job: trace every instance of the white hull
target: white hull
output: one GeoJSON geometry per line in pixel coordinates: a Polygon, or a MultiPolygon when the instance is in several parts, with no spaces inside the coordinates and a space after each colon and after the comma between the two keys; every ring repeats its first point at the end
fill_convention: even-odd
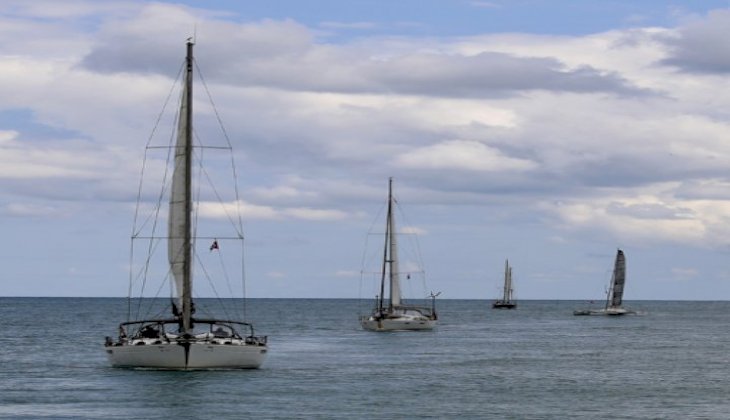
{"type": "Polygon", "coordinates": [[[436,327],[438,321],[429,319],[415,319],[410,317],[382,319],[377,320],[373,317],[370,316],[361,318],[361,324],[364,329],[372,331],[394,331],[417,330],[431,330],[436,327]]]}
{"type": "Polygon", "coordinates": [[[618,316],[631,314],[635,314],[635,312],[624,308],[606,308],[608,309],[592,310],[582,310],[574,311],[574,315],[579,315],[602,316],[618,316]]]}
{"type": "Polygon", "coordinates": [[[213,344],[209,342],[192,342],[187,344],[169,343],[164,342],[159,344],[152,344],[138,345],[128,344],[106,347],[107,357],[113,367],[164,369],[180,370],[203,369],[251,369],[258,368],[264,361],[267,350],[266,346],[246,344],[213,344]]]}

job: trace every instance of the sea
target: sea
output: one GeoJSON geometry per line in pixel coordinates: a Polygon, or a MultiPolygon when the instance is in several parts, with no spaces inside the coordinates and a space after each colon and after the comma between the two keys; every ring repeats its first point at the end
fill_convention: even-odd
{"type": "Polygon", "coordinates": [[[575,419],[730,419],[730,302],[631,301],[624,304],[640,314],[620,317],[573,316],[573,310],[588,307],[587,302],[534,300],[519,302],[516,310],[493,310],[487,300],[436,300],[441,324],[434,331],[377,333],[361,330],[357,318],[363,303],[355,299],[250,299],[245,309],[258,334],[269,336],[268,358],[260,369],[223,371],[161,371],[110,368],[103,347],[105,336],[113,336],[127,314],[126,298],[30,298],[0,297],[0,418],[25,419],[575,419]]]}

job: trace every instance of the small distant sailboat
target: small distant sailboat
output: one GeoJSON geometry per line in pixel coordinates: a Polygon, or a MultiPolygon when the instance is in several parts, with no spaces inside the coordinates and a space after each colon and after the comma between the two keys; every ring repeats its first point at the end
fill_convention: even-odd
{"type": "Polygon", "coordinates": [[[513,299],[512,272],[512,268],[509,264],[508,260],[506,260],[505,263],[504,283],[503,290],[503,295],[502,299],[498,300],[493,303],[492,307],[496,309],[512,309],[516,308],[516,303],[513,299]]]}
{"type": "MultiPolygon", "coordinates": [[[[109,361],[113,367],[181,370],[200,369],[237,369],[258,368],[264,361],[267,351],[267,337],[255,335],[253,327],[250,323],[212,316],[200,317],[194,316],[195,310],[193,299],[193,263],[201,257],[195,251],[196,230],[200,227],[196,223],[195,213],[200,203],[193,203],[193,195],[200,192],[192,187],[193,157],[193,132],[192,126],[193,42],[188,40],[185,61],[184,82],[177,124],[177,137],[175,145],[171,145],[173,165],[172,182],[169,192],[168,232],[166,237],[150,236],[150,244],[156,244],[161,240],[167,239],[167,270],[175,285],[176,295],[169,304],[173,316],[164,318],[150,317],[122,322],[119,326],[118,339],[106,338],[105,351],[109,361]]],[[[217,238],[210,247],[211,252],[219,250],[217,238]]],[[[238,235],[227,239],[243,240],[242,233],[237,229],[238,235]]]]}
{"type": "Polygon", "coordinates": [[[607,295],[605,308],[596,310],[588,309],[578,310],[574,311],[574,315],[600,315],[617,316],[636,313],[622,306],[622,301],[626,276],[626,262],[624,252],[619,249],[616,256],[612,278],[607,295]]]}
{"type": "Polygon", "coordinates": [[[437,324],[437,315],[435,309],[435,299],[438,294],[431,293],[432,304],[430,308],[422,306],[408,305],[404,304],[401,296],[397,238],[394,216],[394,207],[395,201],[392,191],[393,178],[389,178],[388,204],[387,209],[385,238],[380,287],[380,293],[376,298],[375,307],[370,315],[360,317],[361,326],[366,330],[375,331],[420,330],[432,330],[437,324]],[[389,300],[384,299],[386,283],[389,287],[389,300]]]}

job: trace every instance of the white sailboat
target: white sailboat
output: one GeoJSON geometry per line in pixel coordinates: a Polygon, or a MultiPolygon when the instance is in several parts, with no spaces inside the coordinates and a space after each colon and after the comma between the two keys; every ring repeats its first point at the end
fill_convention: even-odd
{"type": "MultiPolygon", "coordinates": [[[[193,150],[192,104],[193,70],[193,42],[188,40],[184,68],[184,82],[177,124],[177,138],[174,147],[174,166],[169,194],[169,204],[167,242],[169,272],[174,281],[176,294],[171,301],[171,316],[132,320],[120,323],[118,339],[106,338],[105,352],[112,367],[189,370],[194,369],[233,369],[258,368],[264,361],[267,351],[267,337],[255,335],[251,323],[224,318],[196,317],[193,299],[193,264],[195,258],[201,258],[195,252],[195,227],[193,223],[194,204],[192,180],[193,150]]],[[[210,249],[218,248],[217,238],[210,249]]],[[[237,239],[244,239],[239,230],[237,239]]]]}
{"type": "Polygon", "coordinates": [[[493,308],[498,309],[512,309],[516,308],[516,303],[513,299],[512,272],[512,268],[509,264],[507,259],[505,262],[504,282],[503,291],[503,295],[502,299],[497,300],[492,304],[493,308]]]}
{"type": "Polygon", "coordinates": [[[370,315],[361,316],[360,321],[363,328],[372,331],[425,330],[432,330],[437,324],[437,315],[435,311],[435,297],[439,295],[431,293],[432,303],[431,308],[424,306],[408,305],[404,303],[401,293],[397,238],[394,213],[394,206],[395,202],[392,190],[392,178],[389,178],[389,186],[385,238],[380,286],[380,293],[376,298],[375,307],[370,315]],[[388,287],[389,299],[385,299],[386,283],[388,287]]]}
{"type": "Polygon", "coordinates": [[[617,316],[636,313],[622,306],[623,293],[626,277],[626,262],[624,252],[619,249],[616,256],[612,277],[607,296],[605,307],[601,309],[586,309],[574,311],[574,315],[600,315],[617,316]]]}

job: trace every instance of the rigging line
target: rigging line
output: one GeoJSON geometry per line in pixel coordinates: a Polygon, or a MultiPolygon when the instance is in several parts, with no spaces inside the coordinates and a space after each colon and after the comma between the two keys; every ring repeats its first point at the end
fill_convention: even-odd
{"type": "Polygon", "coordinates": [[[233,222],[239,232],[240,235],[243,236],[243,226],[240,207],[241,206],[240,197],[237,179],[237,174],[234,155],[232,152],[232,144],[229,136],[221,118],[214,100],[211,94],[202,72],[196,61],[194,61],[198,76],[201,81],[207,96],[212,107],[216,118],[228,148],[231,152],[231,163],[232,167],[236,200],[238,220],[238,225],[233,222]]]}
{"type": "MultiPolygon", "coordinates": [[[[134,238],[147,224],[152,214],[158,213],[156,212],[151,213],[147,219],[139,227],[139,231],[137,225],[139,220],[140,204],[142,201],[142,188],[144,185],[144,177],[147,167],[147,158],[148,148],[154,138],[168,104],[182,73],[184,65],[181,65],[177,75],[166,97],[156,121],[148,138],[144,153],[137,191],[137,204],[134,209],[134,215],[132,219],[132,230],[131,237],[134,238]]],[[[131,301],[133,285],[134,245],[133,239],[130,244],[129,261],[129,283],[127,291],[127,319],[129,320],[132,313],[132,301],[131,301]]],[[[136,311],[139,315],[139,306],[136,311]]]]}
{"type": "Polygon", "coordinates": [[[138,297],[140,309],[137,314],[137,319],[147,318],[152,317],[162,317],[163,312],[166,312],[168,306],[164,304],[163,308],[160,308],[156,314],[152,315],[152,311],[156,305],[156,301],[160,299],[160,295],[161,291],[166,284],[171,284],[168,281],[170,277],[170,273],[168,269],[168,272],[164,279],[160,284],[156,292],[152,297],[148,298],[149,302],[145,310],[141,311],[142,302],[146,299],[142,296],[138,297]],[[140,317],[141,312],[145,315],[140,317]]]}
{"type": "MultiPolygon", "coordinates": [[[[242,239],[243,235],[242,228],[242,224],[240,220],[240,210],[239,213],[239,222],[234,221],[227,209],[224,203],[224,201],[208,172],[203,165],[203,162],[202,151],[198,162],[198,166],[200,171],[199,177],[204,174],[209,186],[213,192],[216,198],[221,205],[224,213],[233,227],[236,229],[236,232],[242,239]]],[[[238,196],[236,191],[236,200],[237,206],[240,206],[238,196]]],[[[196,134],[196,138],[198,138],[197,133],[196,134]]],[[[234,178],[235,181],[235,175],[234,178]]]]}
{"type": "MultiPolygon", "coordinates": [[[[183,70],[186,64],[183,62],[180,67],[177,75],[171,86],[162,108],[156,119],[155,123],[146,143],[145,150],[139,184],[138,188],[137,203],[140,203],[148,152],[152,148],[151,144],[155,136],[163,116],[164,116],[168,105],[176,87],[180,81],[183,70]]],[[[132,236],[135,235],[134,230],[137,226],[137,220],[139,205],[135,210],[132,236]]],[[[142,226],[146,225],[150,218],[148,218],[142,226]]]]}
{"type": "MultiPolygon", "coordinates": [[[[157,198],[157,202],[153,212],[151,212],[147,220],[152,220],[151,234],[151,238],[154,238],[157,230],[162,204],[167,188],[167,180],[169,175],[171,159],[174,158],[173,147],[169,147],[166,159],[165,169],[163,175],[162,184],[157,198]]],[[[150,261],[159,241],[156,245],[154,240],[150,239],[148,243],[147,256],[144,267],[144,273],[142,285],[140,291],[140,296],[142,296],[146,287],[148,277],[150,261]]],[[[176,141],[176,130],[172,130],[168,140],[170,146],[176,141]]],[[[180,116],[179,110],[178,110],[173,121],[173,126],[177,127],[180,116]]],[[[137,315],[141,310],[141,301],[137,309],[137,315]]],[[[182,101],[182,92],[179,100],[182,101]]],[[[138,201],[138,206],[141,204],[138,201]]]]}
{"type": "Polygon", "coordinates": [[[243,238],[241,238],[241,256],[240,260],[241,270],[241,281],[242,293],[243,295],[241,300],[243,321],[247,321],[247,294],[246,285],[245,262],[245,243],[243,238]]]}
{"type": "Polygon", "coordinates": [[[202,71],[198,65],[197,60],[193,60],[197,73],[198,77],[201,81],[207,96],[213,109],[215,115],[219,125],[227,144],[229,148],[233,148],[231,142],[221,118],[216,105],[209,90],[202,71]]]}
{"type": "MultiPolygon", "coordinates": [[[[140,289],[138,305],[135,317],[139,319],[141,313],[143,313],[141,306],[142,302],[143,295],[147,284],[150,263],[155,251],[159,245],[160,241],[156,241],[154,245],[151,250],[149,250],[144,264],[139,273],[137,278],[142,280],[142,286],[140,289]]],[[[156,293],[153,297],[158,297],[161,289],[167,283],[170,276],[170,270],[168,269],[167,273],[156,293]]],[[[145,313],[149,313],[149,309],[143,312],[145,313]]]]}
{"type": "Polygon", "coordinates": [[[229,315],[227,307],[221,298],[213,282],[211,277],[205,267],[198,253],[196,251],[195,257],[205,277],[214,293],[216,298],[218,301],[220,306],[223,310],[224,314],[227,319],[233,319],[229,315]]]}
{"type": "Polygon", "coordinates": [[[223,258],[222,252],[220,248],[216,249],[216,251],[218,255],[219,261],[221,268],[222,273],[224,277],[228,291],[230,296],[234,297],[234,292],[232,288],[230,280],[230,276],[228,275],[228,271],[223,258]]]}
{"type": "MultiPolygon", "coordinates": [[[[420,242],[418,239],[418,234],[414,232],[411,234],[406,234],[400,233],[399,236],[406,238],[410,246],[408,247],[401,247],[401,251],[404,251],[407,256],[415,259],[419,269],[418,271],[411,271],[408,273],[420,273],[423,290],[425,296],[427,290],[425,268],[423,258],[420,247],[420,242]]],[[[403,226],[413,226],[400,205],[394,198],[396,211],[403,222],[403,226]]],[[[417,295],[413,291],[413,286],[412,282],[408,282],[409,292],[413,296],[417,295]]]]}
{"type": "MultiPolygon", "coordinates": [[[[147,249],[147,257],[145,261],[142,280],[142,284],[140,290],[140,296],[142,296],[146,287],[149,271],[151,258],[157,245],[155,243],[154,239],[158,224],[161,209],[166,190],[167,179],[169,175],[169,171],[170,163],[174,148],[169,146],[166,160],[165,169],[163,173],[162,185],[159,192],[156,205],[143,224],[136,231],[136,226],[134,226],[132,241],[134,243],[134,236],[139,234],[151,219],[152,220],[151,235],[147,249]]],[[[141,205],[141,193],[144,177],[144,173],[140,178],[140,187],[138,193],[137,204],[135,212],[138,212],[141,205]]],[[[172,130],[169,137],[168,142],[171,146],[176,137],[176,130],[172,130]]],[[[176,127],[179,120],[179,110],[178,110],[173,121],[173,126],[176,127]]],[[[137,307],[137,316],[139,316],[141,309],[141,300],[137,307]]],[[[147,156],[147,149],[145,152],[145,163],[147,156]]],[[[130,285],[129,296],[131,296],[131,283],[130,285]]]]}
{"type": "MultiPolygon", "coordinates": [[[[401,233],[399,236],[407,238],[408,241],[415,250],[415,255],[406,248],[406,251],[411,257],[416,259],[420,269],[425,272],[425,266],[422,255],[420,247],[420,242],[418,239],[419,235],[415,232],[411,233],[405,234],[401,233]]],[[[404,223],[404,226],[413,226],[408,219],[402,209],[400,205],[396,205],[397,211],[404,223]]]]}
{"type": "MultiPolygon", "coordinates": [[[[137,199],[140,200],[146,164],[147,152],[154,138],[161,121],[164,115],[171,98],[179,81],[184,67],[184,62],[180,67],[177,76],[173,82],[164,102],[161,110],[157,117],[146,143],[140,179],[138,187],[138,194],[137,199]]],[[[137,211],[135,211],[133,227],[136,227],[137,211]]]]}
{"type": "MultiPolygon", "coordinates": [[[[218,111],[218,109],[214,101],[204,77],[203,73],[196,60],[194,60],[194,64],[197,70],[197,74],[202,83],[207,96],[213,109],[220,128],[226,141],[227,146],[231,152],[231,163],[233,175],[236,203],[236,213],[238,221],[237,225],[234,223],[239,234],[243,240],[243,224],[240,194],[238,183],[237,173],[234,154],[232,151],[232,143],[218,111]]],[[[246,318],[246,287],[245,264],[245,247],[242,243],[241,250],[241,273],[242,289],[244,294],[243,305],[243,309],[244,321],[246,318]]]]}
{"type": "MultiPolygon", "coordinates": [[[[242,240],[243,238],[243,225],[240,195],[237,178],[237,174],[234,155],[232,152],[232,144],[229,136],[220,116],[218,109],[213,99],[200,67],[198,65],[197,60],[194,60],[194,64],[197,70],[197,74],[202,83],[207,96],[209,100],[229,150],[231,150],[231,162],[234,180],[234,185],[236,201],[238,224],[234,223],[242,240]]],[[[241,252],[241,267],[242,265],[241,275],[242,287],[244,295],[243,304],[243,311],[244,319],[246,319],[246,294],[245,257],[245,248],[242,243],[241,252]]]]}
{"type": "MultiPolygon", "coordinates": [[[[155,135],[175,89],[181,76],[184,66],[184,61],[180,67],[177,75],[171,86],[171,87],[160,111],[147,141],[146,146],[150,145],[155,135]]],[[[147,148],[145,148],[143,162],[138,187],[135,210],[133,218],[132,231],[132,237],[135,236],[140,207],[144,176],[146,168],[147,156],[147,148]]],[[[127,311],[128,319],[131,315],[131,302],[133,274],[133,257],[134,241],[131,241],[130,248],[130,273],[128,291],[128,300],[127,311]]],[[[147,223],[146,221],[143,226],[147,223]]]]}
{"type": "Polygon", "coordinates": [[[369,254],[369,242],[370,236],[375,235],[379,237],[385,233],[381,232],[376,233],[372,231],[374,231],[376,222],[380,219],[386,204],[387,203],[382,203],[371,223],[366,234],[365,240],[365,244],[362,257],[361,264],[361,271],[368,267],[372,266],[373,262],[376,258],[379,260],[381,255],[379,253],[379,247],[378,251],[372,254],[369,254]]]}

